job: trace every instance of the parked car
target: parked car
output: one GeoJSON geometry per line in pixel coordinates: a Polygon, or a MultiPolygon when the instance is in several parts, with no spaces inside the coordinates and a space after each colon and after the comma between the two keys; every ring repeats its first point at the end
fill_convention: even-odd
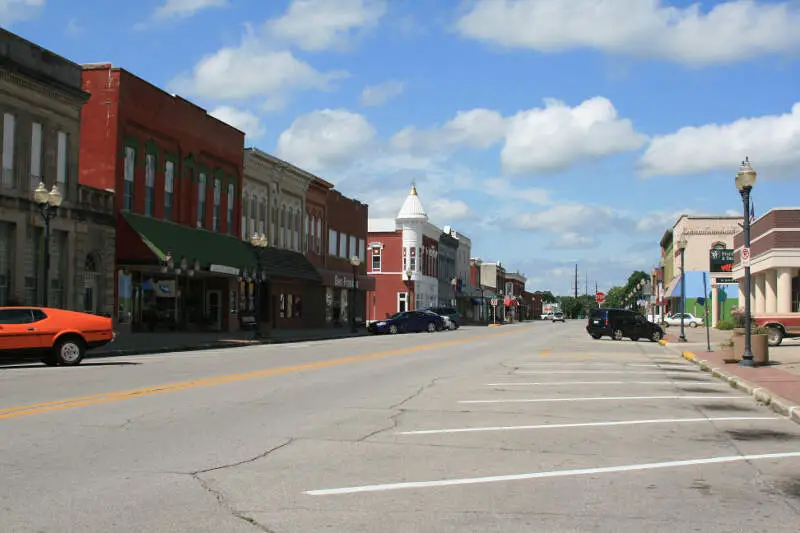
{"type": "Polygon", "coordinates": [[[664,331],[660,326],[649,321],[642,315],[629,310],[608,308],[594,308],[590,311],[586,328],[588,334],[595,339],[599,339],[604,336],[609,336],[617,341],[626,338],[636,341],[643,337],[655,342],[663,339],[664,331]]]}
{"type": "Polygon", "coordinates": [[[80,364],[87,351],[107,344],[115,339],[111,318],[91,314],[44,307],[0,307],[0,352],[18,355],[40,355],[44,363],[51,366],[61,365],[72,366],[80,364]]]}
{"type": "Polygon", "coordinates": [[[416,310],[411,311],[400,312],[384,320],[373,322],[368,326],[368,331],[373,334],[386,333],[393,334],[411,332],[420,332],[425,331],[430,332],[441,331],[445,326],[445,319],[437,314],[428,311],[416,310]]]}
{"type": "Polygon", "coordinates": [[[438,307],[434,307],[427,309],[423,309],[430,311],[439,315],[446,318],[450,329],[458,329],[460,325],[461,314],[453,307],[445,306],[440,306],[438,307]]]}
{"type": "Polygon", "coordinates": [[[699,317],[695,317],[692,313],[678,313],[671,315],[664,319],[664,323],[670,326],[680,326],[682,319],[684,326],[692,327],[692,328],[705,325],[703,319],[699,317]]]}
{"type": "Polygon", "coordinates": [[[565,317],[563,313],[559,312],[552,315],[552,323],[559,322],[565,323],[565,317]]]}
{"type": "Polygon", "coordinates": [[[768,343],[771,346],[779,346],[785,338],[789,338],[800,337],[800,313],[795,313],[779,314],[760,314],[752,318],[757,326],[765,327],[769,328],[768,343]]]}

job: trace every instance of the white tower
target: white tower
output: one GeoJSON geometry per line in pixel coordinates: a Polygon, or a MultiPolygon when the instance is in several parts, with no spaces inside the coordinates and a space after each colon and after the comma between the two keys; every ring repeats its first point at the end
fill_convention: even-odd
{"type": "Polygon", "coordinates": [[[428,217],[417,193],[416,187],[412,183],[412,187],[395,220],[397,225],[402,230],[403,256],[403,280],[418,280],[421,270],[421,261],[423,233],[428,217]]]}

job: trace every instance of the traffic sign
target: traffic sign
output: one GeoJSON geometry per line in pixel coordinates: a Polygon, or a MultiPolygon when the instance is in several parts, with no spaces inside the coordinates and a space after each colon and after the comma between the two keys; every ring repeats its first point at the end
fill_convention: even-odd
{"type": "Polygon", "coordinates": [[[490,304],[491,302],[491,306],[496,307],[498,304],[498,299],[494,298],[492,298],[490,304]]]}
{"type": "Polygon", "coordinates": [[[597,303],[601,303],[605,301],[606,295],[602,292],[597,292],[595,296],[596,301],[597,303]]]}
{"type": "Polygon", "coordinates": [[[743,247],[741,257],[742,255],[742,263],[743,267],[750,267],[751,253],[751,252],[750,248],[744,248],[743,247]]]}

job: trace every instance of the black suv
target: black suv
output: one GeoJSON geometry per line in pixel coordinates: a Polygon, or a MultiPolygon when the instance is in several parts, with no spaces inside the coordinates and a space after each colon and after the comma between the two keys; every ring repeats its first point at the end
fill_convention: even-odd
{"type": "Polygon", "coordinates": [[[603,336],[609,336],[616,340],[621,340],[626,337],[636,341],[641,338],[647,338],[655,343],[664,337],[664,330],[658,325],[648,321],[644,316],[630,310],[607,308],[595,308],[590,311],[586,328],[587,332],[595,339],[599,339],[603,336]]]}

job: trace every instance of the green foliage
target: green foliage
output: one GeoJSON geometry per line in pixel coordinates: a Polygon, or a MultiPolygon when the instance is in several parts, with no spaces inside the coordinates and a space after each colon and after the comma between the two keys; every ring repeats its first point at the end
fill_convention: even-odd
{"type": "Polygon", "coordinates": [[[558,302],[558,298],[553,295],[551,291],[541,291],[540,294],[541,294],[542,302],[545,304],[554,303],[558,302]]]}
{"type": "Polygon", "coordinates": [[[640,283],[642,279],[649,279],[649,275],[643,271],[634,271],[629,277],[627,282],[625,286],[625,290],[626,294],[632,292],[636,286],[636,285],[640,283]]]}
{"type": "Polygon", "coordinates": [[[612,308],[621,308],[623,305],[623,301],[628,293],[624,287],[619,286],[615,286],[610,289],[606,294],[606,298],[602,305],[603,307],[612,308]]]}
{"type": "Polygon", "coordinates": [[[572,296],[563,296],[558,299],[562,310],[567,318],[576,318],[579,316],[586,316],[591,308],[593,308],[597,306],[593,295],[581,295],[576,298],[572,296]]]}
{"type": "Polygon", "coordinates": [[[716,326],[718,330],[731,330],[735,328],[736,327],[734,322],[730,320],[722,320],[718,321],[717,326],[716,326]]]}

